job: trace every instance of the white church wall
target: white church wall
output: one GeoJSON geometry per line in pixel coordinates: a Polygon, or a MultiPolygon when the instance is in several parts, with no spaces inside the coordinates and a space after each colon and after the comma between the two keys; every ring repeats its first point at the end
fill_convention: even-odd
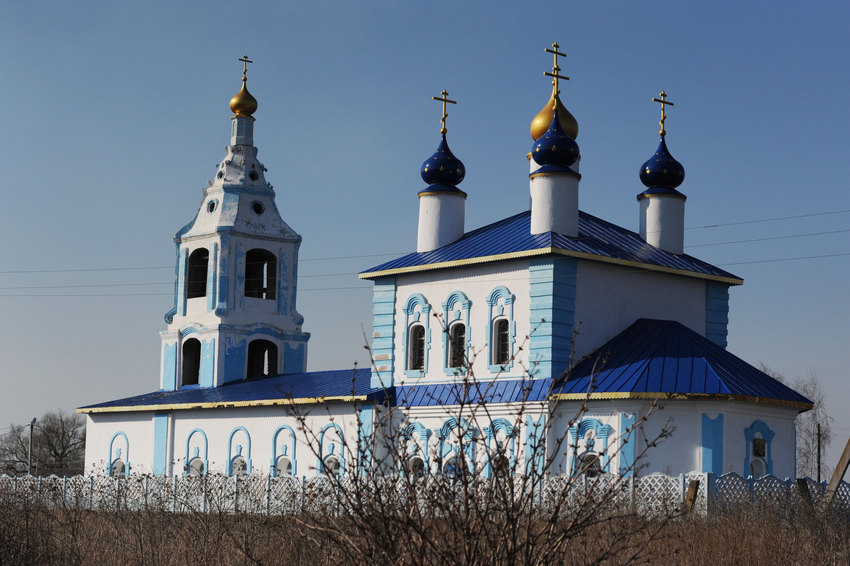
{"type": "Polygon", "coordinates": [[[575,342],[575,359],[579,359],[595,350],[640,318],[651,318],[663,320],[675,320],[704,336],[706,332],[706,299],[705,282],[699,279],[590,261],[579,261],[576,287],[575,324],[580,324],[575,342]]]}
{"type": "Polygon", "coordinates": [[[734,472],[744,476],[750,475],[752,471],[749,464],[757,457],[753,453],[753,442],[748,440],[748,434],[755,438],[765,438],[765,454],[762,458],[765,468],[765,473],[771,473],[779,478],[796,477],[796,432],[794,420],[797,414],[797,409],[739,402],[729,402],[724,412],[724,439],[723,472],[734,472]]]}
{"type": "Polygon", "coordinates": [[[152,473],[154,428],[152,413],[102,413],[95,415],[88,415],[86,425],[85,474],[106,475],[110,462],[119,457],[117,450],[121,450],[120,458],[126,466],[129,462],[129,472],[133,474],[152,473]]]}
{"type": "MultiPolygon", "coordinates": [[[[529,333],[529,298],[528,261],[517,261],[480,265],[456,267],[450,270],[439,270],[401,275],[397,277],[395,325],[395,383],[414,384],[423,380],[436,382],[454,380],[456,371],[446,369],[446,339],[444,328],[448,317],[443,311],[443,304],[453,292],[462,292],[470,302],[466,340],[468,344],[467,358],[472,360],[471,370],[478,379],[501,377],[523,377],[523,367],[528,367],[527,350],[527,337],[529,333]],[[505,287],[514,298],[512,306],[505,308],[503,317],[513,317],[511,331],[513,362],[505,372],[491,371],[490,356],[492,318],[497,316],[496,311],[492,313],[486,299],[499,287],[505,287]],[[416,317],[405,315],[410,298],[419,293],[431,305],[427,318],[425,370],[409,370],[407,346],[408,329],[416,317]]],[[[466,319],[466,313],[460,308],[461,319],[466,319]]],[[[425,324],[426,319],[423,313],[419,320],[425,324]]],[[[417,306],[414,310],[418,313],[423,310],[417,306]]],[[[449,313],[449,323],[455,319],[449,313]]]]}

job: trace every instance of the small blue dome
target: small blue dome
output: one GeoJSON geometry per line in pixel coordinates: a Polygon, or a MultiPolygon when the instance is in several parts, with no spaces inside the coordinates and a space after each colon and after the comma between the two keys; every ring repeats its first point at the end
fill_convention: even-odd
{"type": "Polygon", "coordinates": [[[531,154],[535,162],[542,166],[557,166],[568,168],[577,161],[580,155],[578,144],[563,129],[558,118],[557,108],[553,114],[553,118],[548,129],[533,145],[531,154]]]}
{"type": "Polygon", "coordinates": [[[423,163],[421,171],[421,176],[424,181],[430,185],[444,185],[453,186],[462,182],[465,176],[465,168],[462,162],[453,155],[447,144],[445,133],[444,133],[440,144],[434,154],[423,163]]]}
{"type": "Polygon", "coordinates": [[[674,189],[683,182],[685,173],[682,164],[672,157],[667,148],[664,136],[662,136],[660,143],[654,155],[642,165],[640,172],[640,180],[647,187],[651,188],[674,189]]]}

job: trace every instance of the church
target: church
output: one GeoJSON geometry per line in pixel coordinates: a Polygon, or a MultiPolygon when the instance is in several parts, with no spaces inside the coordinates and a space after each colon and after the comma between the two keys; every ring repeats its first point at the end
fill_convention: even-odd
{"type": "Polygon", "coordinates": [[[552,92],[531,123],[529,163],[529,209],[467,232],[465,222],[464,164],[449,150],[446,127],[448,92],[432,98],[442,103],[441,136],[437,149],[422,165],[416,251],[361,272],[359,278],[373,282],[372,367],[306,372],[309,335],[296,305],[300,235],[282,219],[252,136],[259,102],[247,91],[247,57],[243,57],[242,88],[231,100],[230,143],[193,219],[176,233],[174,304],[164,317],[159,388],[150,393],[78,408],[87,416],[86,473],[116,476],[202,474],[296,476],[357,474],[390,462],[401,474],[454,474],[462,466],[477,474],[668,473],[703,472],[796,477],[795,416],[813,406],[809,400],[726,350],[730,288],[744,283],[739,277],[684,253],[684,167],[668,151],[665,126],[668,97],[661,91],[660,143],[639,171],[637,232],[579,210],[581,173],[577,121],[560,99],[559,45],[553,44],[552,92]],[[643,453],[656,435],[669,425],[673,432],[667,440],[643,453]]]}

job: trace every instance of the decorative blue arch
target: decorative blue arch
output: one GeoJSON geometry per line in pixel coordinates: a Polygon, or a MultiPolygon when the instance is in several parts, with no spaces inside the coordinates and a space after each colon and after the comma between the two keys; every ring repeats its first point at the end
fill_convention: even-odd
{"type": "Polygon", "coordinates": [[[285,456],[289,458],[292,464],[291,476],[297,475],[296,445],[296,438],[294,430],[289,425],[281,425],[274,431],[272,442],[273,444],[272,457],[270,465],[270,474],[273,478],[277,476],[277,461],[280,456],[285,456]],[[278,440],[281,432],[288,432],[290,440],[289,444],[281,444],[278,440]],[[277,451],[280,445],[280,453],[277,451]]]}
{"type": "Polygon", "coordinates": [[[499,453],[506,453],[508,457],[511,474],[512,476],[515,470],[516,458],[515,452],[516,444],[516,428],[506,419],[502,418],[498,418],[491,421],[491,426],[486,428],[484,432],[487,440],[487,451],[488,455],[485,473],[485,477],[492,477],[492,458],[499,453]],[[508,443],[506,451],[500,450],[496,443],[496,434],[501,431],[504,432],[508,443]]]}
{"type": "Polygon", "coordinates": [[[107,474],[111,476],[113,463],[117,460],[123,458],[125,465],[125,470],[124,474],[127,478],[130,473],[129,446],[129,441],[127,435],[122,431],[117,431],[112,437],[109,444],[109,455],[107,459],[107,465],[106,470],[107,474]],[[123,450],[124,452],[122,456],[122,447],[115,447],[115,441],[118,437],[123,438],[124,445],[123,450]]]}
{"type": "Polygon", "coordinates": [[[450,335],[452,326],[462,323],[465,327],[464,351],[466,360],[470,359],[471,338],[470,315],[471,302],[462,291],[453,291],[442,304],[444,314],[443,345],[443,368],[446,375],[453,376],[467,372],[465,368],[450,367],[450,335]]]}
{"type": "Polygon", "coordinates": [[[324,461],[327,456],[333,455],[337,457],[340,463],[341,476],[345,475],[346,468],[345,455],[345,442],[343,432],[340,426],[335,423],[328,423],[321,430],[319,436],[319,450],[317,462],[317,472],[321,474],[325,474],[324,465],[324,461]],[[336,430],[340,445],[340,449],[339,454],[335,454],[335,443],[331,442],[329,451],[325,451],[325,434],[332,428],[336,430]]]}
{"type": "MultiPolygon", "coordinates": [[[[411,422],[401,430],[401,436],[403,455],[405,461],[418,454],[423,460],[426,474],[430,473],[430,459],[428,447],[432,431],[418,422],[411,422]],[[420,442],[418,443],[412,440],[414,435],[418,435],[420,442]],[[421,454],[419,452],[420,445],[422,447],[421,454]]],[[[402,466],[403,473],[407,473],[406,467],[402,466]]]]}
{"type": "Polygon", "coordinates": [[[511,370],[514,364],[516,333],[516,324],[514,318],[514,308],[515,296],[504,286],[498,286],[493,289],[486,299],[488,310],[489,339],[488,368],[491,373],[503,373],[511,370]],[[496,351],[496,340],[494,335],[495,325],[498,319],[507,319],[509,324],[509,355],[508,362],[504,364],[498,364],[494,363],[496,351]]]}
{"type": "Polygon", "coordinates": [[[440,457],[440,466],[442,466],[449,458],[458,454],[460,450],[460,446],[452,447],[451,438],[452,431],[459,429],[463,432],[462,442],[465,460],[470,472],[474,472],[474,440],[478,437],[477,431],[467,420],[462,418],[450,417],[443,424],[438,433],[438,453],[440,457]]]}
{"type": "Polygon", "coordinates": [[[774,431],[770,429],[766,423],[760,420],[756,420],[748,427],[744,431],[745,435],[746,449],[744,468],[744,474],[749,475],[751,456],[753,452],[753,442],[757,434],[761,436],[765,441],[766,447],[765,459],[766,469],[766,475],[773,475],[772,446],[772,441],[775,435],[774,431]]]}
{"type": "Polygon", "coordinates": [[[184,475],[189,473],[189,462],[193,459],[197,457],[202,459],[204,466],[204,475],[208,472],[209,468],[208,461],[208,439],[204,431],[200,428],[194,428],[187,436],[186,440],[184,470],[184,475]],[[192,438],[195,434],[199,434],[202,439],[203,455],[198,452],[190,455],[191,443],[192,438]]]}
{"type": "Polygon", "coordinates": [[[594,418],[585,418],[577,425],[573,425],[569,431],[572,442],[572,449],[568,452],[571,458],[570,469],[572,473],[575,473],[577,458],[580,454],[583,454],[578,445],[579,439],[583,438],[590,429],[595,433],[594,445],[597,439],[602,442],[602,448],[600,452],[601,458],[601,464],[603,472],[609,472],[610,456],[608,452],[608,444],[609,438],[614,429],[611,425],[603,424],[598,420],[594,418]]]}
{"type": "Polygon", "coordinates": [[[228,439],[228,447],[227,451],[228,457],[226,467],[226,473],[229,477],[233,473],[232,466],[233,459],[237,456],[242,456],[246,462],[246,471],[248,474],[252,473],[251,446],[251,438],[249,433],[244,426],[237,426],[231,432],[228,439]],[[239,431],[244,432],[247,442],[247,455],[243,454],[241,445],[237,445],[237,453],[233,454],[233,438],[239,431]]]}
{"type": "Polygon", "coordinates": [[[429,355],[431,339],[431,334],[429,318],[430,318],[431,306],[425,297],[420,293],[415,293],[409,297],[403,310],[405,317],[404,335],[402,341],[404,348],[404,363],[405,375],[409,377],[418,377],[427,374],[429,365],[429,355]],[[425,330],[425,344],[424,369],[410,369],[410,348],[409,339],[411,327],[417,323],[423,325],[425,330]],[[419,306],[419,311],[415,310],[419,306]]]}

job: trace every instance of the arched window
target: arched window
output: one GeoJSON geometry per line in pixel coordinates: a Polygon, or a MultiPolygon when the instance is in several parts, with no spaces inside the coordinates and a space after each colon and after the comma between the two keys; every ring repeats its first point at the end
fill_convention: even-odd
{"type": "Polygon", "coordinates": [[[590,452],[586,452],[579,457],[578,470],[579,475],[583,474],[591,478],[599,476],[602,472],[601,462],[599,457],[596,453],[590,452]]]}
{"type": "Polygon", "coordinates": [[[445,462],[443,469],[444,476],[451,479],[456,479],[460,477],[463,472],[463,459],[459,456],[454,456],[445,462]]]}
{"type": "Polygon", "coordinates": [[[182,374],[181,385],[197,385],[199,381],[201,354],[201,344],[199,340],[195,338],[191,338],[183,341],[182,354],[182,374]]]}
{"type": "Polygon", "coordinates": [[[425,473],[425,465],[423,459],[419,456],[411,456],[405,463],[405,471],[407,476],[411,482],[415,482],[424,477],[425,473]]]}
{"type": "Polygon", "coordinates": [[[426,335],[424,326],[421,324],[415,324],[410,328],[408,370],[425,370],[425,345],[426,335]]]}
{"type": "Polygon", "coordinates": [[[204,463],[202,459],[198,457],[194,457],[188,464],[187,468],[187,472],[189,476],[203,476],[205,471],[204,463]]]}
{"type": "Polygon", "coordinates": [[[462,323],[454,323],[449,329],[449,367],[456,368],[460,368],[464,366],[466,361],[465,353],[466,345],[466,326],[462,323]]]}
{"type": "Polygon", "coordinates": [[[327,476],[331,476],[338,477],[340,473],[340,463],[339,459],[335,456],[331,455],[326,458],[323,463],[323,474],[327,476]]]}
{"type": "Polygon", "coordinates": [[[492,338],[494,346],[492,350],[493,354],[492,365],[498,365],[509,363],[511,357],[510,346],[510,342],[509,321],[504,318],[498,318],[493,325],[493,334],[492,338]]]}
{"type": "Polygon", "coordinates": [[[506,478],[511,475],[510,462],[505,454],[500,453],[492,457],[492,464],[493,476],[500,478],[506,478]]]}
{"type": "Polygon", "coordinates": [[[110,470],[110,476],[116,478],[121,478],[125,477],[126,473],[126,467],[124,462],[120,458],[113,461],[110,470]]]}
{"type": "Polygon", "coordinates": [[[232,459],[231,464],[231,476],[242,476],[247,475],[247,463],[245,459],[241,456],[237,456],[232,459]]]}
{"type": "Polygon", "coordinates": [[[193,251],[190,255],[188,260],[187,279],[187,298],[190,299],[200,297],[204,297],[206,294],[209,257],[209,251],[205,248],[200,248],[193,251]]]}
{"type": "Polygon", "coordinates": [[[249,343],[248,352],[247,379],[277,374],[277,361],[278,353],[277,346],[272,342],[265,340],[254,340],[249,343]]]}
{"type": "Polygon", "coordinates": [[[276,290],[276,274],[277,270],[276,265],[277,263],[275,255],[265,249],[251,249],[246,254],[245,285],[245,296],[249,297],[267,299],[274,299],[276,290]]]}
{"type": "Polygon", "coordinates": [[[275,473],[276,477],[287,476],[292,476],[292,463],[288,456],[281,456],[276,461],[276,465],[275,473]]]}

